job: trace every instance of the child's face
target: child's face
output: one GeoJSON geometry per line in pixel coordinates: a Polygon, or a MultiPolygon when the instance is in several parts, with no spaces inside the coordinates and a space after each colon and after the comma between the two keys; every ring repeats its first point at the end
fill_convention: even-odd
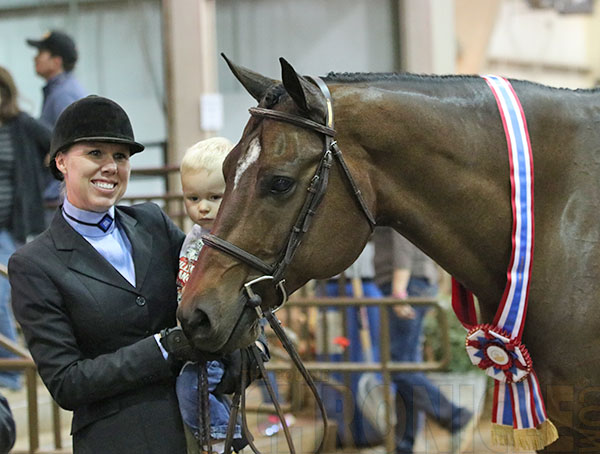
{"type": "Polygon", "coordinates": [[[198,171],[188,171],[182,174],[182,186],[186,211],[191,220],[205,229],[212,230],[213,223],[220,205],[225,189],[225,183],[221,169],[210,170],[203,169],[198,171]]]}

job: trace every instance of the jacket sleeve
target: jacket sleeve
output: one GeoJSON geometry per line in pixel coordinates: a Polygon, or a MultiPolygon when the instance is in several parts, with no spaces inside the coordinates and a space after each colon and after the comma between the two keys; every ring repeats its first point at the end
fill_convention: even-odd
{"type": "Polygon", "coordinates": [[[169,363],[165,361],[152,334],[138,341],[109,353],[102,354],[94,358],[86,358],[79,349],[76,337],[62,297],[49,272],[29,257],[17,252],[9,260],[9,275],[12,291],[12,302],[15,316],[21,325],[29,349],[38,368],[39,373],[51,394],[60,406],[69,410],[126,392],[141,386],[173,377],[169,363]]]}
{"type": "Polygon", "coordinates": [[[10,408],[8,402],[4,396],[0,395],[0,454],[4,454],[9,453],[15,442],[16,434],[15,422],[10,408]]]}

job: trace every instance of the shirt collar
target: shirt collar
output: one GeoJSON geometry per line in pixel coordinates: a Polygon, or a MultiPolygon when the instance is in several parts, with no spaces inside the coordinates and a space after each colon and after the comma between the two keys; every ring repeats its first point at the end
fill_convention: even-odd
{"type": "Polygon", "coordinates": [[[195,236],[200,237],[203,235],[210,233],[210,230],[202,227],[198,224],[194,224],[192,228],[192,231],[195,236]]]}
{"type": "Polygon", "coordinates": [[[63,213],[63,217],[69,225],[70,225],[79,233],[84,236],[93,237],[102,237],[111,234],[115,228],[116,223],[114,221],[107,232],[103,232],[99,227],[85,225],[77,222],[65,216],[65,212],[72,217],[84,222],[94,224],[100,222],[105,215],[109,214],[114,220],[115,216],[115,209],[113,205],[109,210],[102,212],[94,212],[80,209],[76,207],[69,202],[66,196],[62,207],[63,213]]]}
{"type": "Polygon", "coordinates": [[[46,86],[50,86],[58,83],[65,79],[67,77],[67,73],[68,72],[64,71],[47,80],[47,82],[46,86]]]}

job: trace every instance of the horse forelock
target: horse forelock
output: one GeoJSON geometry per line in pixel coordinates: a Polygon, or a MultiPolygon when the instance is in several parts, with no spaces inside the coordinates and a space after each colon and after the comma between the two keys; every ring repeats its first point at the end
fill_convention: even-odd
{"type": "Polygon", "coordinates": [[[287,91],[282,84],[277,84],[269,88],[260,104],[262,108],[263,107],[268,109],[272,108],[280,102],[282,97],[287,95],[287,91]]]}

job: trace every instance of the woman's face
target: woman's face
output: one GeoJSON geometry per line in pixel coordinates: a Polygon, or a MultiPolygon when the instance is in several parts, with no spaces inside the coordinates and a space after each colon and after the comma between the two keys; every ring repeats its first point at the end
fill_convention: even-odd
{"type": "Polygon", "coordinates": [[[102,212],[107,210],[121,199],[127,188],[130,174],[130,150],[127,145],[101,142],[83,142],[71,146],[66,152],[59,152],[55,158],[57,167],[64,176],[67,197],[70,203],[80,209],[98,212],[102,212]]]}

